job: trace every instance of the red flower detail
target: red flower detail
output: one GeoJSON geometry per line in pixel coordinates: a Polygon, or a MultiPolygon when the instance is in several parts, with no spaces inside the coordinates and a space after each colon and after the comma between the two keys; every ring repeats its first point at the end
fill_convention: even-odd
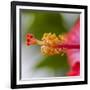
{"type": "Polygon", "coordinates": [[[33,44],[35,44],[36,40],[32,34],[28,33],[26,36],[26,45],[29,46],[33,44]]]}
{"type": "Polygon", "coordinates": [[[79,76],[80,74],[80,62],[76,62],[72,67],[71,71],[66,74],[69,76],[79,76]]]}
{"type": "Polygon", "coordinates": [[[33,38],[33,35],[29,33],[26,35],[26,38],[30,38],[28,39],[33,38]]]}
{"type": "Polygon", "coordinates": [[[62,48],[71,49],[80,49],[80,45],[79,44],[75,45],[63,44],[62,45],[58,45],[58,48],[62,48]]]}

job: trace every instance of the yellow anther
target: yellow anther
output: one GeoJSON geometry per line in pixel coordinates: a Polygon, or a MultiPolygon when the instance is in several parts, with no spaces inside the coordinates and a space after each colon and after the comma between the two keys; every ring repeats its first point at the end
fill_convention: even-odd
{"type": "Polygon", "coordinates": [[[56,46],[62,42],[64,38],[62,34],[60,37],[60,34],[58,38],[55,33],[51,34],[53,33],[44,33],[43,37],[42,38],[42,43],[40,42],[42,44],[41,47],[41,52],[45,55],[52,55],[59,54],[63,51],[62,50],[61,48],[55,48],[55,46],[56,46]]]}
{"type": "Polygon", "coordinates": [[[63,54],[65,53],[61,53],[61,56],[65,55],[63,54]]]}
{"type": "Polygon", "coordinates": [[[65,40],[65,36],[64,35],[60,35],[58,36],[61,42],[64,42],[65,40]]]}

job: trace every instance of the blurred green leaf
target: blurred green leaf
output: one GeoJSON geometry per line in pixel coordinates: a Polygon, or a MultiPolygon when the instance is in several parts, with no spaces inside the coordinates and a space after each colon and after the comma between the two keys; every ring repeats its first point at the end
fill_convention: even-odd
{"type": "Polygon", "coordinates": [[[67,60],[67,56],[66,55],[62,56],[58,55],[54,55],[56,56],[51,56],[47,57],[40,62],[38,63],[37,64],[35,68],[38,69],[45,67],[49,68],[49,69],[53,70],[54,73],[56,73],[56,72],[61,70],[62,71],[63,69],[65,74],[69,69],[69,66],[67,60]]]}
{"type": "Polygon", "coordinates": [[[34,16],[34,20],[32,24],[33,25],[29,25],[31,26],[27,29],[29,30],[26,30],[26,33],[28,33],[28,32],[33,34],[33,36],[34,34],[36,38],[41,39],[44,33],[49,33],[50,32],[58,34],[57,35],[61,33],[67,32],[67,30],[65,24],[64,24],[62,15],[56,12],[50,12],[36,11],[31,11],[33,12],[29,14],[32,14],[34,16]]]}

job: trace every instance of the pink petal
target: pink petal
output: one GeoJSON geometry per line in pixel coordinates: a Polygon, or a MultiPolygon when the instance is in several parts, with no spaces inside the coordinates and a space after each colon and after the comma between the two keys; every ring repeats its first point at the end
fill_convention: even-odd
{"type": "MultiPolygon", "coordinates": [[[[80,66],[81,65],[77,66],[77,61],[80,65],[80,49],[67,49],[66,54],[67,52],[68,60],[69,64],[71,68],[71,70],[68,74],[69,76],[73,76],[81,74],[80,73],[80,66]],[[73,69],[73,67],[77,68],[78,70],[73,69]]],[[[67,40],[66,43],[70,44],[74,45],[72,44],[76,45],[78,45],[76,44],[80,45],[80,20],[79,18],[71,29],[67,36],[67,40]]]]}

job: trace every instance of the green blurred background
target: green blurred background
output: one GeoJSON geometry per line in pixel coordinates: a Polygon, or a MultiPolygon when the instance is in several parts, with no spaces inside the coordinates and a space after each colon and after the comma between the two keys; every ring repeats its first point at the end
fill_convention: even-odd
{"type": "Polygon", "coordinates": [[[20,21],[21,39],[21,63],[21,77],[23,80],[27,80],[33,78],[54,77],[67,76],[65,75],[69,70],[69,65],[67,60],[67,56],[64,54],[62,57],[61,55],[47,56],[42,55],[42,53],[40,51],[40,46],[35,45],[33,46],[27,47],[25,44],[25,35],[28,33],[32,33],[37,39],[41,39],[44,33],[50,33],[48,32],[55,33],[58,35],[60,34],[69,32],[70,29],[79,16],[79,14],[75,13],[56,12],[47,11],[43,11],[27,10],[20,10],[20,21]]]}

